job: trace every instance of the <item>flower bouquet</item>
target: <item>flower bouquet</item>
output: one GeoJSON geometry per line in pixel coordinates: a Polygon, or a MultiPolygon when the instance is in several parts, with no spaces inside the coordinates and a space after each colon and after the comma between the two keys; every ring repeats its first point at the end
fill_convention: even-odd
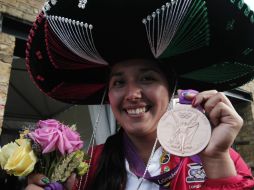
{"type": "Polygon", "coordinates": [[[43,174],[49,178],[50,182],[65,182],[72,172],[76,172],[80,176],[85,174],[88,169],[88,163],[89,157],[81,150],[83,146],[83,141],[80,140],[80,135],[76,131],[76,126],[67,126],[54,119],[50,119],[46,120],[41,120],[31,129],[26,129],[20,133],[20,138],[3,146],[0,150],[0,167],[9,174],[17,176],[26,176],[32,173],[39,173],[43,174]]]}

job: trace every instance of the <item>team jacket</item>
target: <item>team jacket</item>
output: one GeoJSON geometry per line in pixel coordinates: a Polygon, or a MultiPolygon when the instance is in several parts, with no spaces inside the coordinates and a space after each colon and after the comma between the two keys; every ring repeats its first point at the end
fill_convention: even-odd
{"type": "MultiPolygon", "coordinates": [[[[187,157],[183,159],[183,162],[177,174],[172,180],[170,186],[170,190],[229,190],[249,190],[254,189],[254,180],[250,170],[239,154],[232,149],[230,149],[230,153],[231,157],[234,162],[237,172],[237,176],[230,177],[218,179],[206,179],[204,174],[202,165],[194,161],[191,158],[187,157]]],[[[90,181],[91,181],[96,170],[97,165],[103,148],[103,144],[95,147],[94,152],[92,159],[88,177],[88,185],[90,181]]],[[[86,179],[85,175],[81,180],[77,180],[73,190],[77,190],[81,183],[83,189],[90,190],[89,188],[84,188],[85,177],[86,179]]]]}

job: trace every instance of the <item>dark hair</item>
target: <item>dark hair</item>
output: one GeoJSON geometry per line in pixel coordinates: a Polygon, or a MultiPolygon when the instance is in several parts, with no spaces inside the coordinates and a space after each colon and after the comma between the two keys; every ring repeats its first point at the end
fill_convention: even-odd
{"type": "Polygon", "coordinates": [[[163,62],[161,62],[157,60],[158,66],[163,73],[165,75],[168,82],[168,84],[169,90],[171,94],[174,94],[175,91],[177,86],[178,76],[176,72],[173,67],[169,66],[170,65],[163,62]]]}
{"type": "Polygon", "coordinates": [[[94,190],[124,190],[126,185],[127,175],[125,167],[125,161],[123,145],[123,132],[124,131],[120,130],[116,134],[109,137],[105,143],[104,146],[101,156],[100,156],[98,168],[94,175],[93,180],[89,189],[94,190]]]}

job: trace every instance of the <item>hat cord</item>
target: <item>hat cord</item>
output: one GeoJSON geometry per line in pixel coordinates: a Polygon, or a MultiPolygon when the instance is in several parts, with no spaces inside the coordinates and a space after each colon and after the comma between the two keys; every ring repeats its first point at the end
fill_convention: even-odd
{"type": "Polygon", "coordinates": [[[141,178],[141,182],[140,180],[138,187],[137,186],[137,190],[140,190],[138,189],[142,186],[141,185],[143,182],[145,178],[146,174],[148,171],[148,169],[151,164],[151,160],[153,156],[158,142],[158,138],[156,138],[156,139],[153,146],[152,150],[147,163],[145,170],[141,178]]]}
{"type": "Polygon", "coordinates": [[[91,64],[90,62],[106,65],[108,65],[108,64],[100,55],[96,49],[95,46],[92,33],[93,25],[86,23],[70,19],[63,17],[51,15],[47,15],[46,17],[50,27],[59,39],[68,49],[76,55],[83,59],[84,63],[91,64]]]}
{"type": "MultiPolygon", "coordinates": [[[[90,169],[91,162],[93,157],[94,148],[95,140],[96,133],[98,128],[101,117],[101,113],[103,106],[103,102],[104,102],[107,90],[108,89],[105,89],[100,105],[99,111],[97,116],[93,130],[89,143],[87,151],[87,154],[90,155],[89,162],[88,163],[88,170],[86,175],[85,178],[84,186],[88,185],[87,184],[88,177],[90,169]],[[90,154],[89,153],[89,148],[90,150],[90,154]]],[[[82,185],[82,181],[83,177],[81,175],[78,186],[78,190],[80,190],[82,185]]]]}
{"type": "Polygon", "coordinates": [[[147,36],[150,47],[153,54],[156,58],[161,57],[168,57],[172,56],[193,50],[204,46],[209,45],[210,37],[210,31],[208,21],[208,14],[205,0],[171,0],[151,14],[146,17],[142,21],[145,26],[147,36]]]}
{"type": "MultiPolygon", "coordinates": [[[[158,138],[157,136],[153,146],[152,150],[147,163],[145,170],[141,178],[141,180],[137,188],[137,190],[139,190],[139,189],[145,178],[146,174],[148,171],[148,169],[151,164],[151,160],[155,152],[156,147],[158,143],[158,138]]],[[[167,110],[169,110],[173,109],[174,92],[175,92],[176,86],[174,86],[174,89],[170,99],[170,102],[169,102],[167,110]]]]}

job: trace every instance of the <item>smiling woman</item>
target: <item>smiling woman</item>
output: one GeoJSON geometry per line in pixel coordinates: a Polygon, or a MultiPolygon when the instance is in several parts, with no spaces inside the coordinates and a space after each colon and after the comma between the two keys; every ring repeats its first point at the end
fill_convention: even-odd
{"type": "Polygon", "coordinates": [[[135,134],[134,136],[140,134],[149,136],[151,133],[154,138],[154,133],[156,130],[156,125],[163,114],[166,110],[170,99],[172,94],[168,90],[169,88],[167,80],[163,73],[158,67],[155,63],[150,60],[129,60],[115,65],[112,69],[111,73],[111,77],[109,83],[109,99],[111,106],[113,112],[117,120],[124,129],[130,138],[131,134],[135,134]]]}
{"type": "MultiPolygon", "coordinates": [[[[116,119],[121,127],[117,133],[109,137],[103,145],[91,146],[90,151],[91,156],[89,164],[90,168],[87,174],[75,181],[75,186],[68,189],[85,190],[160,190],[164,189],[181,190],[199,189],[214,190],[250,189],[254,187],[254,180],[249,169],[238,153],[236,153],[231,147],[244,122],[225,95],[217,90],[223,91],[240,86],[254,78],[254,41],[253,37],[254,29],[254,14],[242,0],[109,0],[105,1],[97,0],[63,0],[59,1],[49,0],[35,22],[30,34],[27,46],[27,64],[29,72],[37,86],[49,96],[64,102],[83,104],[98,104],[109,103],[116,119]],[[194,89],[200,91],[192,94],[184,93],[182,97],[190,102],[193,109],[199,113],[210,122],[212,129],[203,132],[211,134],[207,144],[197,155],[181,157],[165,150],[160,144],[157,138],[157,128],[160,120],[167,110],[176,85],[177,77],[177,87],[184,89],[194,89]],[[108,95],[105,102],[103,98],[106,91],[108,95]]],[[[172,139],[174,147],[181,147],[182,152],[189,146],[188,142],[192,141],[193,134],[204,126],[196,121],[198,117],[184,114],[179,115],[186,118],[173,127],[180,129],[175,133],[164,134],[172,139]]],[[[39,174],[29,177],[30,186],[26,189],[34,189],[39,178],[39,174]]]]}

